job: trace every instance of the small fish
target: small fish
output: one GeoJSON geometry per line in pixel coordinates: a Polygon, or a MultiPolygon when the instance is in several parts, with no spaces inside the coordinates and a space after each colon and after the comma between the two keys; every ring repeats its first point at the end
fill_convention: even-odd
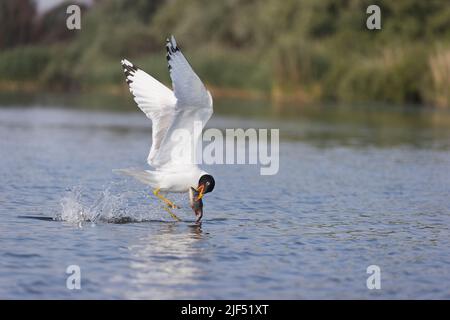
{"type": "Polygon", "coordinates": [[[200,222],[202,218],[203,214],[203,203],[201,197],[199,200],[199,196],[200,192],[195,189],[191,187],[190,186],[189,195],[190,205],[196,216],[196,222],[200,222]]]}

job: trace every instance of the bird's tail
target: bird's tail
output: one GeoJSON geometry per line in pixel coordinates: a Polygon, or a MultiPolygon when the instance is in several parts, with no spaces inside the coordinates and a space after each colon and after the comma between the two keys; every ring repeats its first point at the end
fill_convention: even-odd
{"type": "Polygon", "coordinates": [[[133,177],[139,181],[144,184],[149,185],[155,188],[158,187],[157,184],[156,174],[151,171],[135,169],[136,168],[128,168],[126,169],[114,169],[113,172],[116,173],[122,174],[133,177]]]}

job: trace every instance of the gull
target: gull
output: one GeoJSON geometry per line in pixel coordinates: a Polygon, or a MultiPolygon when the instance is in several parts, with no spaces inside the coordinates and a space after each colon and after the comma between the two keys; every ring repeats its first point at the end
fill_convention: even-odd
{"type": "Polygon", "coordinates": [[[153,77],[125,59],[121,60],[127,83],[137,105],[152,122],[152,143],[147,162],[154,170],[119,169],[115,171],[134,177],[139,181],[150,186],[154,189],[153,193],[167,205],[166,209],[175,219],[179,220],[170,209],[180,208],[160,193],[172,192],[179,193],[189,192],[190,205],[196,215],[196,222],[200,222],[203,215],[203,195],[214,190],[215,182],[213,176],[202,170],[198,166],[192,159],[192,155],[196,154],[196,143],[187,143],[182,139],[174,139],[178,133],[185,133],[195,142],[201,137],[201,130],[194,130],[194,123],[200,123],[202,130],[213,112],[213,103],[211,94],[206,88],[178,47],[175,39],[172,35],[166,42],[168,68],[172,82],[173,91],[167,87],[153,77]],[[177,150],[184,150],[188,157],[181,160],[174,156],[177,150]]]}

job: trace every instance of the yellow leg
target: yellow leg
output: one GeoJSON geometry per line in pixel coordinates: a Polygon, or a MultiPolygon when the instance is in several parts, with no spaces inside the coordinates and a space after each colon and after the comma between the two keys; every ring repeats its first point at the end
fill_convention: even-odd
{"type": "Polygon", "coordinates": [[[168,207],[164,207],[164,211],[165,210],[170,214],[173,219],[177,221],[181,221],[181,219],[173,213],[170,209],[171,208],[177,208],[177,206],[172,202],[161,195],[159,193],[159,188],[153,191],[154,195],[156,196],[163,201],[168,205],[168,207]]]}
{"type": "Polygon", "coordinates": [[[171,217],[177,221],[181,221],[181,219],[172,212],[168,207],[164,207],[164,208],[171,216],[171,217]]]}
{"type": "Polygon", "coordinates": [[[167,204],[170,208],[174,209],[178,208],[180,208],[176,205],[171,201],[163,196],[159,193],[160,189],[161,188],[158,188],[153,191],[153,192],[155,196],[156,196],[167,204]]]}

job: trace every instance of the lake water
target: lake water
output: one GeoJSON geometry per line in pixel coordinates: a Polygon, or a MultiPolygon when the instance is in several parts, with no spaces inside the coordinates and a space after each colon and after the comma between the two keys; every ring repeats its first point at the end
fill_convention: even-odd
{"type": "Polygon", "coordinates": [[[204,168],[216,177],[216,189],[205,197],[204,220],[201,226],[196,225],[186,196],[169,195],[181,208],[175,212],[184,220],[177,223],[166,213],[149,188],[112,172],[114,168],[144,167],[151,140],[149,122],[140,112],[118,112],[79,110],[33,106],[0,107],[0,298],[205,299],[302,299],[317,298],[344,299],[450,298],[450,124],[441,115],[432,113],[385,111],[379,113],[336,109],[314,109],[299,115],[290,111],[265,111],[263,117],[255,106],[242,107],[224,103],[208,125],[219,128],[280,128],[280,170],[276,176],[260,176],[258,166],[241,165],[237,166],[215,165],[204,168]],[[81,290],[70,290],[66,288],[67,268],[75,264],[81,269],[81,290]],[[375,264],[381,269],[381,290],[368,290],[366,268],[375,264]]]}

